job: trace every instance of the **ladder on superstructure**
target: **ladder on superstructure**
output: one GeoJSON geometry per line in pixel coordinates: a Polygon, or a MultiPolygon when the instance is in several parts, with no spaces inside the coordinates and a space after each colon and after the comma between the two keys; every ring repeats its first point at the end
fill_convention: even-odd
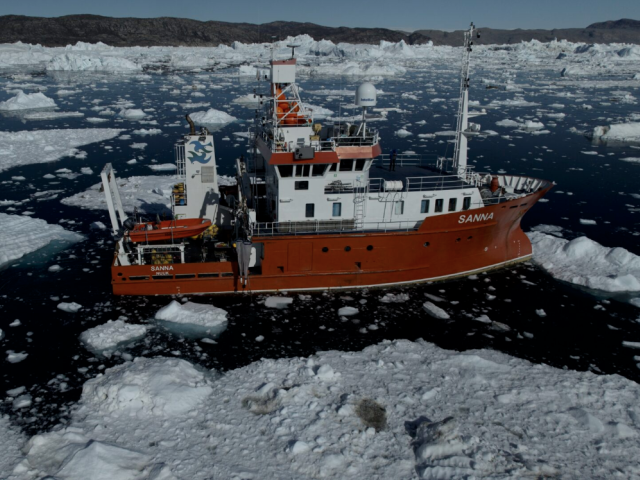
{"type": "Polygon", "coordinates": [[[362,230],[364,226],[364,222],[366,202],[366,198],[368,191],[368,181],[362,182],[361,180],[357,180],[356,188],[354,194],[354,229],[358,230],[362,230]]]}

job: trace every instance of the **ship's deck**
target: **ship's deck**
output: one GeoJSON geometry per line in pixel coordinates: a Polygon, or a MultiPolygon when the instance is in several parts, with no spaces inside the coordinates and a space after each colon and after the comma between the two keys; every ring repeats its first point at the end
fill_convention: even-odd
{"type": "Polygon", "coordinates": [[[390,172],[388,164],[384,165],[375,164],[370,167],[369,176],[370,179],[381,179],[384,181],[402,181],[403,189],[407,189],[407,183],[409,183],[409,190],[437,190],[458,189],[472,185],[463,181],[456,175],[448,174],[444,174],[434,167],[421,165],[396,165],[395,169],[390,172]]]}

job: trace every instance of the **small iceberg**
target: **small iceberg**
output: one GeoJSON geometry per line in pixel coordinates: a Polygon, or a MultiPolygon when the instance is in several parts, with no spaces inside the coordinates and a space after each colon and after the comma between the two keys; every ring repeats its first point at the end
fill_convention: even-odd
{"type": "Polygon", "coordinates": [[[182,304],[174,300],[168,305],[159,310],[155,316],[157,322],[171,332],[189,338],[216,338],[226,330],[228,323],[226,311],[212,305],[200,304],[189,302],[182,304]]]}

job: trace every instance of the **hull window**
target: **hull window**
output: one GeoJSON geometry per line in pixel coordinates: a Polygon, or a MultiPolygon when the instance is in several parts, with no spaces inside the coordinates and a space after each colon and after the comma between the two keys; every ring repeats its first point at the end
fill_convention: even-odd
{"type": "Polygon", "coordinates": [[[442,199],[437,199],[435,203],[435,212],[438,213],[443,212],[443,208],[444,200],[442,199]]]}
{"type": "Polygon", "coordinates": [[[448,207],[449,212],[453,212],[456,211],[457,205],[457,198],[452,198],[450,199],[449,200],[449,209],[448,207]]]}
{"type": "Polygon", "coordinates": [[[393,212],[397,215],[402,215],[404,212],[404,201],[399,201],[395,202],[395,212],[393,212]]]}
{"type": "Polygon", "coordinates": [[[309,182],[307,181],[296,181],[294,186],[295,188],[295,190],[308,190],[309,188],[309,182]]]}
{"type": "Polygon", "coordinates": [[[463,201],[463,210],[467,210],[470,208],[471,202],[471,197],[465,197],[463,201]]]}
{"type": "Polygon", "coordinates": [[[335,217],[340,217],[341,215],[341,203],[333,203],[333,207],[332,216],[335,217]]]}
{"type": "Polygon", "coordinates": [[[431,200],[422,200],[421,203],[421,213],[429,213],[430,201],[431,200]]]}

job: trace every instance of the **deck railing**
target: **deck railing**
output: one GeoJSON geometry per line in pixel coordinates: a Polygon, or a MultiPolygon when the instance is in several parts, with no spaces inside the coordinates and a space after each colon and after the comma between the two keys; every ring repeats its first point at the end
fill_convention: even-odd
{"type": "Polygon", "coordinates": [[[301,235],[320,234],[320,233],[345,234],[366,231],[379,232],[402,231],[414,231],[418,229],[422,221],[413,221],[365,222],[358,226],[352,218],[347,220],[329,221],[318,220],[300,221],[256,223],[252,224],[252,230],[253,236],[301,235]]]}

